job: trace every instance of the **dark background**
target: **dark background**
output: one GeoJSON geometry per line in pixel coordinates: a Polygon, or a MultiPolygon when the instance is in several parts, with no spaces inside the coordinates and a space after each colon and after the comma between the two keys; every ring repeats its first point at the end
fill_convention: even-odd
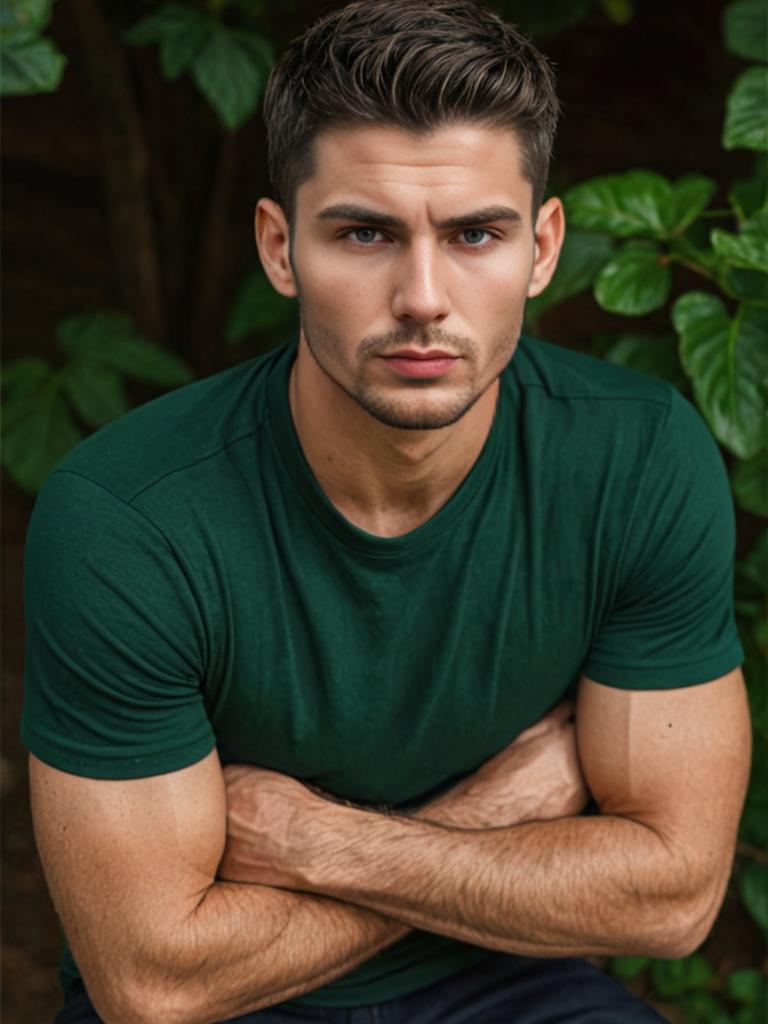
{"type": "MultiPolygon", "coordinates": [[[[552,175],[553,192],[594,175],[638,167],[653,169],[673,179],[696,170],[725,184],[750,173],[753,159],[749,152],[725,153],[720,144],[725,95],[744,62],[727,54],[721,40],[721,0],[637,0],[634,16],[625,26],[611,21],[597,4],[577,23],[537,41],[556,65],[564,109],[552,175]]],[[[99,108],[80,21],[89,6],[80,0],[58,0],[50,33],[70,61],[60,89],[52,95],[12,98],[2,101],[4,166],[3,273],[5,360],[33,354],[57,361],[53,334],[60,319],[92,308],[127,306],[118,263],[139,254],[119,249],[137,245],[129,224],[117,239],[105,190],[99,108]]],[[[256,261],[251,222],[256,199],[268,193],[262,125],[258,116],[227,138],[187,77],[168,85],[158,72],[156,47],[122,48],[149,143],[156,203],[165,204],[166,224],[162,271],[170,298],[160,318],[146,324],[147,334],[185,356],[199,374],[208,374],[258,352],[278,339],[268,336],[234,349],[223,344],[223,323],[237,287],[256,261]]],[[[5,479],[3,527],[3,861],[3,1021],[14,1024],[51,1020],[60,1001],[55,972],[60,934],[35,853],[28,807],[25,753],[18,738],[23,664],[21,573],[24,534],[33,499],[5,479]]],[[[760,961],[758,931],[730,894],[706,949],[720,974],[760,961]]],[[[590,297],[581,296],[545,315],[541,333],[557,343],[587,349],[595,332],[628,328],[626,320],[599,311],[590,297]]],[[[292,7],[267,3],[270,32],[278,47],[335,4],[298,0],[292,7]]],[[[144,12],[141,4],[123,4],[129,24],[144,12]]],[[[137,402],[157,392],[135,391],[137,402]]]]}

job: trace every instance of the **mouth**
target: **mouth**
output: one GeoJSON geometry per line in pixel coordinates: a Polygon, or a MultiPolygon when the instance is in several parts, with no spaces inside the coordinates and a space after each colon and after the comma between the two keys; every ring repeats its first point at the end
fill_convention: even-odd
{"type": "Polygon", "coordinates": [[[426,351],[405,349],[384,357],[384,361],[400,376],[420,378],[428,378],[442,376],[449,372],[461,357],[455,356],[442,350],[431,349],[426,351]]]}

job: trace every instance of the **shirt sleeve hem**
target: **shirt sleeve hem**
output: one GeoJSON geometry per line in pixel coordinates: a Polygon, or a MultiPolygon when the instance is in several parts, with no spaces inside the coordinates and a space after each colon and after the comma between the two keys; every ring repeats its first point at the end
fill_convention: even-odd
{"type": "Polygon", "coordinates": [[[671,689],[703,684],[719,678],[741,665],[744,659],[744,653],[740,643],[736,641],[723,651],[704,659],[682,662],[672,665],[634,664],[608,661],[601,659],[588,660],[581,669],[584,674],[595,681],[615,688],[633,690],[671,689]]]}
{"type": "Polygon", "coordinates": [[[188,767],[206,757],[215,748],[215,739],[209,736],[184,745],[171,751],[139,755],[110,752],[108,756],[78,756],[63,750],[28,727],[22,726],[21,739],[33,755],[48,765],[71,774],[97,779],[129,780],[164,774],[188,767]]]}

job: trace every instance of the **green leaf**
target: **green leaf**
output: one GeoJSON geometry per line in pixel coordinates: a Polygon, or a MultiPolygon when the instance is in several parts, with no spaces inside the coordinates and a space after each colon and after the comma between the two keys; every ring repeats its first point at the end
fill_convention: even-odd
{"type": "Polygon", "coordinates": [[[760,534],[745,556],[736,565],[737,581],[746,582],[756,595],[768,595],[768,575],[765,570],[768,560],[768,527],[760,533],[760,534]]]}
{"type": "Polygon", "coordinates": [[[734,454],[748,460],[766,445],[766,400],[768,376],[768,347],[765,342],[768,325],[768,311],[741,304],[734,319],[729,317],[721,300],[706,293],[690,292],[677,299],[672,312],[673,323],[681,338],[680,353],[684,368],[692,379],[695,398],[717,439],[734,454]]]}
{"type": "Polygon", "coordinates": [[[145,340],[138,335],[131,319],[127,315],[110,311],[98,311],[69,318],[60,324],[57,332],[60,348],[71,357],[114,370],[132,378],[168,387],[176,387],[190,382],[194,376],[190,368],[182,359],[157,345],[145,340]]]}
{"type": "Polygon", "coordinates": [[[728,1015],[719,999],[711,992],[699,990],[687,993],[678,1000],[677,1004],[684,1015],[682,1019],[688,1024],[733,1024],[733,1019],[728,1015]]]}
{"type": "Polygon", "coordinates": [[[0,41],[2,45],[24,42],[34,39],[46,28],[50,20],[53,0],[6,0],[0,7],[0,41]]]}
{"type": "Polygon", "coordinates": [[[113,370],[93,362],[79,361],[68,367],[63,378],[63,387],[68,397],[83,420],[91,427],[97,428],[125,414],[131,407],[119,374],[113,370]]]}
{"type": "Polygon", "coordinates": [[[679,179],[672,187],[672,191],[663,214],[664,220],[671,233],[679,234],[693,222],[708,205],[717,188],[716,181],[698,174],[690,174],[679,179]]]}
{"type": "Polygon", "coordinates": [[[294,299],[287,298],[277,293],[264,273],[257,270],[247,277],[238,291],[230,310],[226,332],[227,343],[231,345],[238,344],[251,335],[289,326],[296,315],[297,305],[294,299]]]}
{"type": "Polygon", "coordinates": [[[768,1005],[759,1006],[741,1007],[736,1013],[734,1020],[734,1024],[765,1024],[768,1017],[768,1005]]]}
{"type": "Polygon", "coordinates": [[[738,462],[732,470],[731,479],[734,495],[740,507],[746,511],[768,518],[768,451],[762,451],[748,460],[738,462]]]}
{"type": "Polygon", "coordinates": [[[768,274],[768,214],[761,214],[750,221],[744,222],[738,236],[720,229],[714,229],[711,233],[711,242],[716,253],[723,261],[735,266],[749,270],[756,270],[768,274]]]}
{"type": "Polygon", "coordinates": [[[755,150],[768,150],[768,119],[765,114],[768,103],[768,67],[752,67],[743,72],[736,81],[729,94],[726,103],[726,115],[722,143],[725,149],[745,148],[755,150]]]}
{"type": "Polygon", "coordinates": [[[676,339],[674,335],[659,336],[628,333],[619,336],[614,344],[604,356],[608,361],[667,381],[684,393],[688,391],[688,381],[682,369],[677,350],[676,339]]]}
{"type": "Polygon", "coordinates": [[[724,991],[726,996],[738,1002],[748,1005],[758,1004],[764,996],[765,984],[761,971],[754,968],[748,968],[731,972],[727,977],[724,991]]]}
{"type": "Polygon", "coordinates": [[[768,276],[763,272],[747,270],[732,266],[725,268],[723,279],[735,299],[759,306],[768,306],[768,276]]]}
{"type": "Polygon", "coordinates": [[[611,973],[616,977],[622,980],[628,980],[633,978],[640,974],[647,967],[650,962],[650,958],[638,956],[616,956],[611,959],[610,965],[611,973]]]}
{"type": "Polygon", "coordinates": [[[196,56],[192,66],[192,73],[197,86],[215,110],[225,127],[233,131],[246,121],[255,110],[266,80],[269,65],[265,59],[266,45],[253,33],[237,32],[224,28],[219,28],[209,35],[203,47],[196,56]]]}
{"type": "Polygon", "coordinates": [[[164,5],[124,33],[124,40],[135,45],[158,43],[162,73],[168,79],[174,79],[190,66],[212,32],[217,31],[215,22],[200,10],[174,3],[164,5]]]}
{"type": "Polygon", "coordinates": [[[632,19],[635,13],[633,0],[601,0],[601,5],[606,15],[617,24],[622,25],[628,24],[632,19]]]}
{"type": "Polygon", "coordinates": [[[529,300],[526,305],[526,319],[528,323],[535,323],[544,311],[575,295],[584,291],[591,287],[597,274],[609,259],[614,247],[614,243],[609,235],[572,229],[567,232],[554,276],[543,293],[529,300]]]}
{"type": "Polygon", "coordinates": [[[743,904],[751,916],[764,931],[768,931],[768,865],[753,861],[746,866],[739,877],[739,890],[743,904]]]}
{"type": "Polygon", "coordinates": [[[575,227],[595,231],[607,231],[619,237],[646,236],[665,238],[668,232],[664,219],[664,212],[672,194],[672,186],[666,179],[655,173],[642,170],[635,170],[620,174],[601,176],[571,188],[563,197],[568,221],[575,227]]]}
{"type": "Polygon", "coordinates": [[[25,396],[40,388],[51,374],[52,370],[48,363],[38,357],[31,357],[13,361],[2,368],[1,376],[2,388],[10,395],[17,397],[25,396]]]}
{"type": "Polygon", "coordinates": [[[655,960],[651,966],[651,976],[655,990],[663,999],[674,999],[681,995],[685,992],[703,987],[712,975],[712,967],[708,960],[701,954],[696,953],[684,958],[675,960],[655,960]]]}
{"type": "Polygon", "coordinates": [[[749,178],[736,181],[730,190],[729,199],[735,209],[740,220],[744,221],[762,211],[768,210],[768,154],[761,153],[756,156],[753,172],[749,178]]]}
{"type": "Polygon", "coordinates": [[[605,265],[598,275],[595,284],[595,297],[600,306],[606,310],[628,316],[644,315],[662,306],[668,299],[672,280],[671,269],[660,262],[661,253],[655,244],[643,242],[630,242],[612,259],[605,265]]]}
{"type": "Polygon", "coordinates": [[[768,58],[768,11],[763,0],[739,0],[726,7],[723,18],[723,29],[727,49],[742,58],[764,61],[768,58]]]}
{"type": "Polygon", "coordinates": [[[66,59],[49,39],[38,38],[12,45],[3,46],[0,64],[0,95],[30,95],[55,91],[60,83],[66,64],[66,59]]]}
{"type": "Polygon", "coordinates": [[[3,433],[2,462],[12,479],[25,491],[36,493],[46,478],[64,456],[83,436],[74,421],[59,388],[57,379],[52,377],[48,385],[33,399],[26,397],[15,397],[7,402],[3,412],[3,433]]]}

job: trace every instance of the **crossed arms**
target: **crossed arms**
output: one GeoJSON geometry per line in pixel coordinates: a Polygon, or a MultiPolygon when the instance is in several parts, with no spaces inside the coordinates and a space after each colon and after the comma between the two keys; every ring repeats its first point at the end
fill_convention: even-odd
{"type": "Polygon", "coordinates": [[[287,776],[238,765],[221,770],[215,752],[188,769],[124,783],[71,776],[30,758],[32,804],[37,840],[51,892],[91,997],[107,1024],[208,1024],[291,998],[329,982],[417,927],[502,951],[538,956],[642,953],[677,957],[698,946],[712,925],[728,879],[749,766],[749,722],[741,672],[737,670],[707,684],[674,690],[629,692],[581,679],[578,693],[575,733],[561,707],[446,794],[408,816],[384,815],[328,801],[287,776]],[[577,817],[585,799],[584,782],[602,810],[598,817],[577,817]]]}

